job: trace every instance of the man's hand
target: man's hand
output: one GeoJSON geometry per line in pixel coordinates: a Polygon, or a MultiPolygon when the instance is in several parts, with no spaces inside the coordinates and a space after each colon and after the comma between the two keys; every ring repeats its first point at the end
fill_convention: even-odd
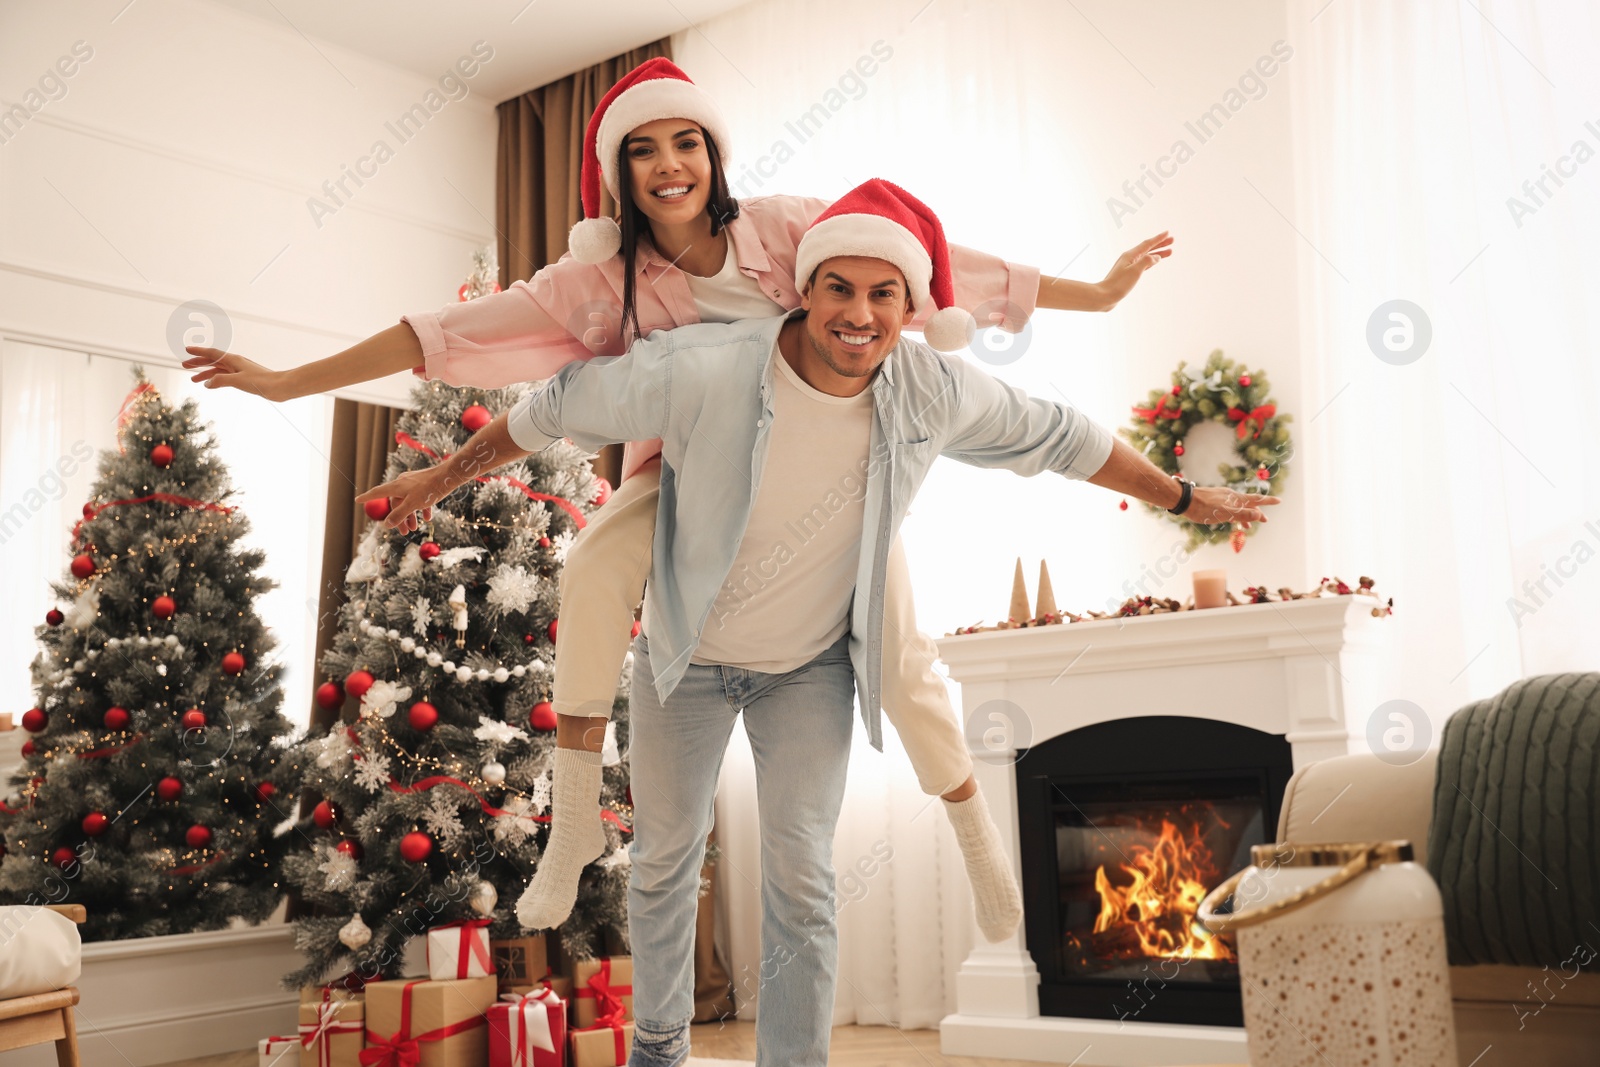
{"type": "Polygon", "coordinates": [[[190,379],[209,388],[231,387],[278,403],[289,398],[284,374],[264,367],[244,357],[217,349],[198,346],[187,346],[185,350],[191,356],[182,363],[183,369],[203,368],[190,379]]]}
{"type": "Polygon", "coordinates": [[[1181,517],[1193,522],[1206,525],[1218,525],[1226,523],[1239,523],[1246,530],[1251,522],[1268,522],[1263,507],[1280,504],[1280,498],[1239,492],[1220,486],[1197,486],[1193,491],[1191,504],[1181,517]]]}
{"type": "Polygon", "coordinates": [[[1100,285],[1107,302],[1105,307],[1108,311],[1123,299],[1135,286],[1144,272],[1172,254],[1173,239],[1168,230],[1135,246],[1119,257],[1100,285]]]}
{"type": "Polygon", "coordinates": [[[422,522],[431,519],[432,506],[449,493],[443,477],[441,465],[405,473],[356,497],[356,502],[363,504],[374,499],[387,498],[391,508],[383,523],[392,529],[408,533],[417,529],[420,524],[418,517],[420,511],[422,522]]]}

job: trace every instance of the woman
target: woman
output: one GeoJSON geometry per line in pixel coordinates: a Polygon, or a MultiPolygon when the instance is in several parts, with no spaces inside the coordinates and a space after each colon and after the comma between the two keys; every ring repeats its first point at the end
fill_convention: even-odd
{"type": "MultiPolygon", "coordinates": [[[[586,220],[573,229],[570,255],[507,291],[414,316],[335,356],[281,373],[214,349],[192,348],[185,364],[206,387],[232,386],[279,401],[414,368],[425,377],[486,388],[548,377],[571,360],[621,354],[633,337],[690,323],[772,317],[800,306],[793,273],[798,240],[827,202],[779,195],[736,202],[729,194],[721,159],[726,131],[715,104],[671,62],[656,58],[636,68],[602,99],[587,128],[581,191],[586,220]],[[620,224],[598,218],[602,180],[620,204],[620,224]]],[[[599,793],[603,734],[649,566],[660,477],[660,441],[627,445],[621,485],[574,542],[563,575],[553,703],[559,716],[551,836],[532,883],[518,905],[518,918],[530,929],[557,927],[571,910],[582,868],[604,850],[603,828],[592,815],[599,793]]],[[[938,655],[930,639],[918,632],[904,558],[897,541],[889,557],[882,700],[926,792],[943,797],[972,881],[977,923],[991,941],[1011,935],[1021,918],[1021,901],[1004,849],[971,772],[971,760],[943,680],[931,668],[938,655]]],[[[1037,271],[952,245],[951,258],[957,304],[1003,306],[1002,326],[1018,330],[1036,305],[1069,310],[1109,310],[1132,288],[1141,273],[1171,253],[1171,238],[1163,233],[1124,253],[1101,284],[1040,277],[1037,271]]],[[[966,343],[964,330],[941,341],[928,329],[929,344],[950,349],[966,343]]]]}

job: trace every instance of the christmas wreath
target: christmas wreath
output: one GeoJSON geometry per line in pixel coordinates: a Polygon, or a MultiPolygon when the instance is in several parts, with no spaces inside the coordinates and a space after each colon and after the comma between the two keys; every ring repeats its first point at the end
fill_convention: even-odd
{"type": "MultiPolygon", "coordinates": [[[[1277,413],[1265,372],[1254,372],[1230,359],[1219,349],[1212,351],[1201,368],[1181,362],[1171,376],[1170,388],[1150,391],[1147,406],[1134,406],[1132,424],[1118,432],[1157,466],[1170,474],[1180,473],[1186,438],[1195,426],[1207,422],[1220,423],[1232,433],[1236,462],[1219,462],[1220,484],[1244,494],[1279,495],[1292,449],[1287,424],[1293,416],[1277,413]]],[[[1231,524],[1206,525],[1149,504],[1145,505],[1151,512],[1179,524],[1188,533],[1188,549],[1229,541],[1236,552],[1242,550],[1244,539],[1255,531],[1238,529],[1231,524]]],[[[1219,484],[1203,476],[1195,480],[1201,484],[1219,484]]]]}

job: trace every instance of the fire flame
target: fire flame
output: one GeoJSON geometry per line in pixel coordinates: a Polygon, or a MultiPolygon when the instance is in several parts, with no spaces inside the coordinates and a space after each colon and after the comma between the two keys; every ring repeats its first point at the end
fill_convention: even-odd
{"type": "Polygon", "coordinates": [[[1209,888],[1219,877],[1210,851],[1204,844],[1197,824],[1187,840],[1171,821],[1164,819],[1154,846],[1132,845],[1130,863],[1119,865],[1121,871],[1133,879],[1125,888],[1112,883],[1103,865],[1096,870],[1095,886],[1102,900],[1093,933],[1102,934],[1124,927],[1132,931],[1142,952],[1135,952],[1130,942],[1126,954],[1161,958],[1235,960],[1236,956],[1224,942],[1197,925],[1195,915],[1209,888]]]}

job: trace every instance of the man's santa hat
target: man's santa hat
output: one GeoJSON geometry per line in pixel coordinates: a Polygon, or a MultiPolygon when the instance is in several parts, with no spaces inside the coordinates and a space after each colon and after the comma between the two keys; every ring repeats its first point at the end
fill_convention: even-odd
{"type": "Polygon", "coordinates": [[[661,119],[676,118],[694,121],[715,141],[725,162],[729,140],[725,121],[713,100],[670,60],[655,57],[634,68],[603,96],[587,124],[580,180],[580,193],[585,219],[576,224],[569,235],[569,249],[575,258],[586,263],[602,263],[619,253],[622,238],[616,220],[600,217],[601,181],[614,198],[619,198],[618,153],[627,135],[641,125],[661,119]]]}
{"type": "Polygon", "coordinates": [[[798,244],[795,283],[803,289],[815,269],[828,259],[847,255],[882,259],[899,268],[906,281],[914,308],[920,313],[931,304],[937,308],[922,328],[926,342],[939,351],[953,352],[969,345],[977,327],[972,314],[954,305],[953,286],[947,245],[939,219],[927,206],[900,187],[880,179],[871,179],[845,194],[815,219],[798,244]]]}

